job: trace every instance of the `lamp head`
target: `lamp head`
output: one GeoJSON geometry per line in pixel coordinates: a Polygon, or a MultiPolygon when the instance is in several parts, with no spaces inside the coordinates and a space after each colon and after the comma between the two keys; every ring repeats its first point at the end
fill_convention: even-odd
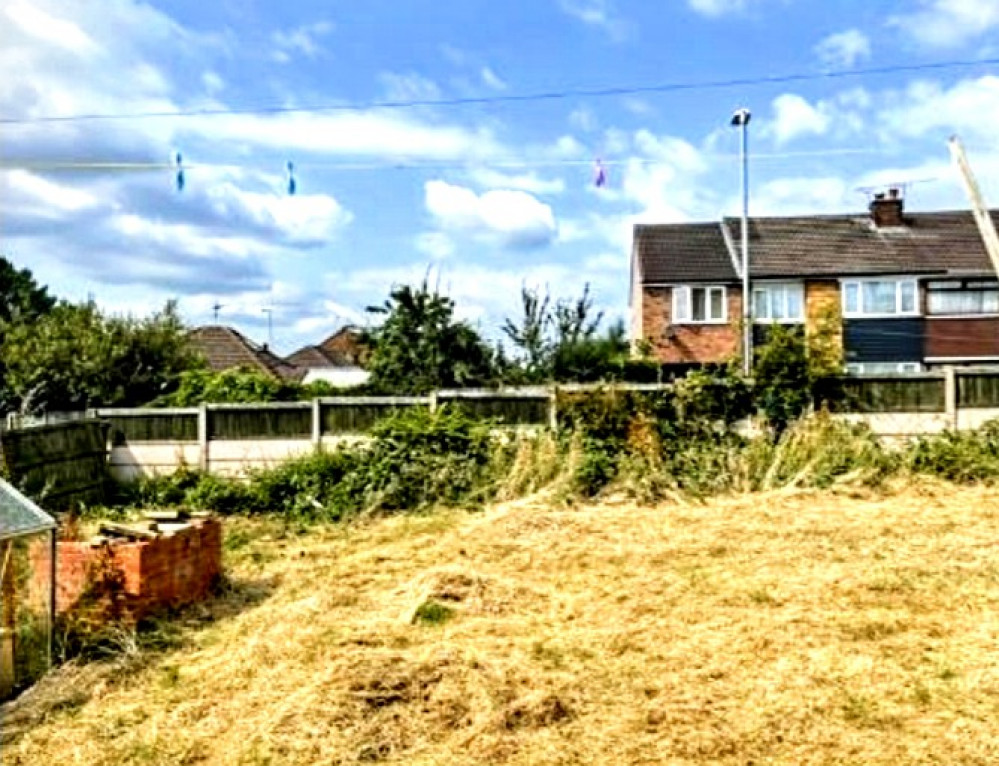
{"type": "Polygon", "coordinates": [[[748,126],[751,118],[751,113],[749,109],[745,108],[740,108],[732,116],[730,124],[733,126],[748,126]]]}

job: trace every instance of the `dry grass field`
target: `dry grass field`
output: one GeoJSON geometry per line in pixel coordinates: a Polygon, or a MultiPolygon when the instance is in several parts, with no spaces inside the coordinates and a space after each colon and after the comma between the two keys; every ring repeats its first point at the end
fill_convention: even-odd
{"type": "Polygon", "coordinates": [[[826,493],[760,494],[654,508],[612,502],[566,509],[535,498],[474,513],[442,512],[283,535],[273,522],[229,522],[230,587],[214,603],[185,613],[169,646],[140,650],[110,662],[64,667],[4,711],[3,764],[442,764],[982,764],[999,764],[999,490],[926,484],[879,496],[826,493]]]}

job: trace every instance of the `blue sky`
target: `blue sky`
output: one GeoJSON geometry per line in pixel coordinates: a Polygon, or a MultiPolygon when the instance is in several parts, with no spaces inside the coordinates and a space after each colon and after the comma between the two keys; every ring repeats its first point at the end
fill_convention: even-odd
{"type": "Polygon", "coordinates": [[[955,131],[964,138],[988,200],[999,205],[999,74],[993,65],[632,95],[402,108],[364,108],[370,102],[451,100],[557,91],[702,82],[999,57],[999,0],[909,0],[903,3],[789,0],[581,0],[286,2],[3,0],[0,4],[0,118],[20,121],[0,124],[0,249],[65,298],[94,298],[111,311],[145,314],[174,297],[192,325],[211,321],[213,303],[222,303],[221,320],[266,340],[265,306],[273,309],[274,343],[283,352],[321,339],[345,321],[364,321],[363,307],[382,301],[392,284],[430,278],[455,298],[460,314],[494,337],[504,316],[516,312],[521,284],[572,297],[589,281],[601,308],[613,317],[626,312],[630,229],[634,223],[716,219],[738,211],[738,136],[727,122],[736,106],[752,108],[752,213],[772,215],[860,210],[867,204],[861,188],[905,180],[911,210],[967,206],[948,159],[945,139],[955,131]],[[233,114],[53,121],[37,118],[233,110],[233,114]],[[186,188],[179,193],[168,165],[177,150],[184,156],[186,188]],[[352,110],[268,112],[273,107],[360,106],[352,110]],[[598,156],[608,169],[608,185],[597,190],[591,181],[598,156]],[[288,196],[285,165],[294,162],[297,194],[288,196]]]}

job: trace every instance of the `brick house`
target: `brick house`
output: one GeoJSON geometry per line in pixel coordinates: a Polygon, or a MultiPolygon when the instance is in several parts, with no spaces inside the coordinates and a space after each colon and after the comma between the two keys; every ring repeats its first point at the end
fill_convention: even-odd
{"type": "MultiPolygon", "coordinates": [[[[940,365],[999,365],[999,284],[971,212],[905,213],[903,197],[893,189],[886,195],[876,195],[867,214],[752,218],[749,227],[750,273],[755,342],[760,342],[770,323],[792,324],[813,332],[825,316],[839,334],[847,370],[856,374],[918,371],[940,365]]],[[[635,225],[631,264],[631,325],[633,343],[647,342],[656,358],[665,364],[684,365],[726,361],[739,356],[742,318],[741,227],[738,218],[725,218],[717,223],[635,225]]]]}

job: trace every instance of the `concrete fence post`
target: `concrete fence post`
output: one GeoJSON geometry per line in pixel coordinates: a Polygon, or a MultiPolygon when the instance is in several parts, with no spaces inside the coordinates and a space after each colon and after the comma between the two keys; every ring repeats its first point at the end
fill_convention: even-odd
{"type": "Polygon", "coordinates": [[[312,423],[311,421],[312,430],[311,437],[314,450],[318,452],[322,450],[322,436],[321,403],[319,398],[312,399],[312,423]]]}
{"type": "Polygon", "coordinates": [[[199,455],[199,467],[201,471],[208,472],[210,468],[208,419],[209,413],[207,403],[200,403],[198,411],[198,433],[199,455]]]}
{"type": "Polygon", "coordinates": [[[950,365],[944,368],[944,380],[945,408],[947,424],[948,429],[957,430],[959,425],[958,412],[958,390],[956,369],[950,365]]]}
{"type": "Polygon", "coordinates": [[[429,412],[432,414],[436,412],[438,407],[438,392],[435,390],[428,395],[428,402],[429,412]]]}
{"type": "Polygon", "coordinates": [[[558,387],[554,385],[549,388],[549,399],[548,412],[549,426],[552,431],[558,431],[558,387]]]}

